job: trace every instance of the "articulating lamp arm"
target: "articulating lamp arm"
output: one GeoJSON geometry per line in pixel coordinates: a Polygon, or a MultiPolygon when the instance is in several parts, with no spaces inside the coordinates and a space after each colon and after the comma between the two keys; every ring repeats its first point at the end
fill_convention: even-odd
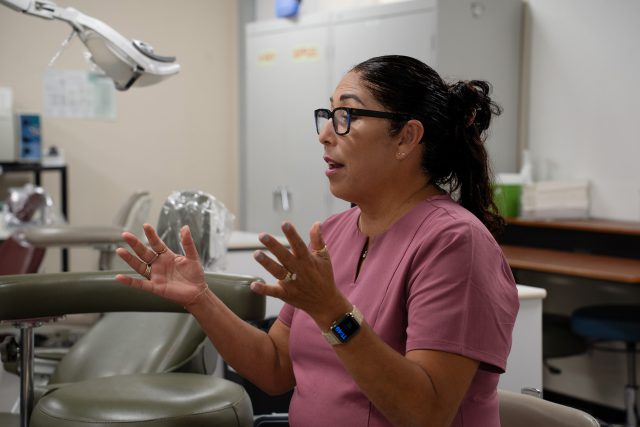
{"type": "Polygon", "coordinates": [[[104,22],[84,14],[75,9],[60,7],[50,0],[0,0],[0,4],[4,5],[14,10],[46,19],[54,19],[66,22],[74,29],[91,54],[91,60],[109,77],[113,80],[117,89],[126,90],[133,86],[144,86],[157,83],[178,72],[180,68],[179,64],[175,63],[175,57],[157,55],[151,46],[139,40],[129,40],[104,22]]]}
{"type": "Polygon", "coordinates": [[[55,11],[60,8],[52,2],[47,0],[0,0],[0,4],[3,4],[17,11],[47,19],[53,19],[55,11]]]}

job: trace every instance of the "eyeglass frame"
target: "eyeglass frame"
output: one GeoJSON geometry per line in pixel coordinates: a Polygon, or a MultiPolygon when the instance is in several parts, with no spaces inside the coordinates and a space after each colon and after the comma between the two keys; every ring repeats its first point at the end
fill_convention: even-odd
{"type": "Polygon", "coordinates": [[[351,116],[360,116],[406,121],[413,119],[411,115],[403,113],[396,113],[372,110],[347,107],[337,107],[332,110],[322,108],[314,110],[314,116],[317,132],[319,136],[321,130],[318,125],[319,112],[326,112],[328,117],[321,117],[332,121],[332,126],[336,134],[340,136],[343,136],[349,133],[351,125],[351,116]],[[347,112],[347,118],[346,131],[342,133],[338,132],[335,122],[333,119],[335,112],[340,110],[347,112]]]}

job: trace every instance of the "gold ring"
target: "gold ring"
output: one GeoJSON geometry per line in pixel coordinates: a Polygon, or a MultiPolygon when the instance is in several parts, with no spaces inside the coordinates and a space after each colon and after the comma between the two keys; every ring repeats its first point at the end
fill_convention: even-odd
{"type": "Polygon", "coordinates": [[[328,255],[328,250],[326,245],[324,245],[323,248],[322,248],[318,250],[314,250],[311,252],[315,255],[322,257],[324,257],[328,255]]]}
{"type": "Polygon", "coordinates": [[[158,252],[157,252],[152,248],[150,249],[154,252],[154,256],[150,261],[146,262],[145,263],[149,265],[156,261],[156,260],[159,256],[167,251],[167,247],[164,247],[162,251],[158,252]]]}
{"type": "Polygon", "coordinates": [[[146,267],[144,272],[143,275],[145,277],[148,279],[152,278],[151,277],[151,265],[150,263],[146,263],[146,267]]]}
{"type": "Polygon", "coordinates": [[[296,280],[296,276],[297,277],[295,273],[292,273],[289,271],[288,270],[286,276],[281,280],[284,282],[288,282],[296,280]]]}

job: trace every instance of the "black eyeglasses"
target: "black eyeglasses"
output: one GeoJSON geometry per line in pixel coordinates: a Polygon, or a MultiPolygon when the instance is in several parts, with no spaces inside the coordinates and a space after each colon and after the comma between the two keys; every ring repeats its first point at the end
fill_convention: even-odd
{"type": "Polygon", "coordinates": [[[332,111],[328,109],[316,109],[314,112],[316,128],[318,135],[328,120],[332,119],[333,127],[337,135],[344,135],[348,134],[350,130],[351,120],[352,116],[361,116],[407,121],[411,119],[411,116],[407,114],[386,112],[345,107],[337,107],[332,111]]]}

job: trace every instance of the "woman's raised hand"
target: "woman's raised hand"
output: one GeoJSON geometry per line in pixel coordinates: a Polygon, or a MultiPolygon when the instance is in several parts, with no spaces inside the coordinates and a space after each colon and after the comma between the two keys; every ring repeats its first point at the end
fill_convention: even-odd
{"type": "Polygon", "coordinates": [[[132,249],[135,255],[123,248],[116,249],[116,253],[135,271],[144,277],[144,279],[136,278],[118,274],[115,279],[127,285],[145,290],[177,303],[187,308],[198,300],[208,289],[204,279],[204,271],[188,226],[184,226],[180,231],[181,242],[185,252],[184,256],[173,253],[159,237],[155,229],[150,224],[145,224],[143,229],[149,243],[148,247],[133,234],[128,232],[122,234],[123,239],[132,249]]]}
{"type": "Polygon", "coordinates": [[[291,249],[286,248],[273,237],[267,234],[260,234],[260,240],[277,260],[272,259],[262,251],[255,251],[254,258],[279,281],[270,285],[260,282],[254,282],[251,286],[255,293],[279,298],[285,302],[305,311],[321,326],[328,326],[337,316],[350,310],[351,306],[344,296],[340,293],[335,284],[330,256],[321,235],[320,223],[313,224],[310,231],[310,249],[291,224],[287,222],[283,224],[282,229],[290,245],[291,249]]]}

